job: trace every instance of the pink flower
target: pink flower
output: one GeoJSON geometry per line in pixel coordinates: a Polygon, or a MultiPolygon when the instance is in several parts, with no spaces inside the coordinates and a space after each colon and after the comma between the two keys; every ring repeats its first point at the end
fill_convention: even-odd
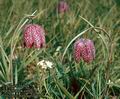
{"type": "Polygon", "coordinates": [[[23,34],[24,38],[24,41],[25,47],[30,48],[34,46],[36,48],[42,48],[45,44],[45,33],[44,29],[40,26],[36,24],[29,24],[24,27],[24,32],[23,30],[24,36],[23,34]]]}
{"type": "Polygon", "coordinates": [[[77,62],[78,62],[82,59],[86,62],[88,63],[92,62],[95,57],[95,48],[94,44],[91,40],[87,39],[80,39],[76,41],[74,45],[74,57],[76,61],[77,62]]]}
{"type": "Polygon", "coordinates": [[[59,13],[63,13],[67,11],[68,11],[69,6],[68,6],[67,2],[66,2],[63,0],[61,0],[58,5],[58,11],[59,13]]]}

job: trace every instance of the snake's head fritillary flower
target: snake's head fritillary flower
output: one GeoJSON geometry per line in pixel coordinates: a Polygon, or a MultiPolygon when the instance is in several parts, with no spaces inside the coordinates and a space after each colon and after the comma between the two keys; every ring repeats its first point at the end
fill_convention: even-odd
{"type": "Polygon", "coordinates": [[[58,5],[58,11],[59,13],[63,13],[68,11],[69,7],[67,3],[68,2],[63,1],[65,0],[60,0],[59,4],[58,5]]]}
{"type": "Polygon", "coordinates": [[[45,32],[43,28],[43,27],[40,26],[36,24],[27,24],[29,25],[25,25],[23,33],[24,33],[23,37],[24,35],[24,43],[25,47],[30,48],[34,46],[36,48],[43,48],[41,47],[45,46],[45,32]]]}
{"type": "Polygon", "coordinates": [[[91,40],[87,39],[81,39],[77,40],[74,44],[74,57],[76,61],[77,62],[79,62],[82,58],[85,62],[89,63],[92,62],[95,57],[95,48],[94,44],[91,40]]]}

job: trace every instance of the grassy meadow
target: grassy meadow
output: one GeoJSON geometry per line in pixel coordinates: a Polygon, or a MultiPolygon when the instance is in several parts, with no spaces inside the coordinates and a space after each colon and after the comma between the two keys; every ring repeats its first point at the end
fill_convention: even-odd
{"type": "Polygon", "coordinates": [[[59,0],[0,0],[0,99],[120,99],[120,0],[66,0],[69,6],[69,10],[65,13],[59,14],[56,8],[59,0]],[[23,42],[23,26],[30,23],[34,23],[43,26],[45,30],[46,43],[46,47],[41,49],[29,48],[25,48],[23,42]],[[75,40],[72,43],[72,40],[78,35],[80,36],[77,38],[87,38],[93,40],[95,45],[96,53],[95,58],[89,65],[82,60],[78,63],[75,62],[73,55],[73,47],[75,40]],[[53,64],[51,68],[47,67],[47,69],[38,64],[42,60],[50,61],[53,64]]]}

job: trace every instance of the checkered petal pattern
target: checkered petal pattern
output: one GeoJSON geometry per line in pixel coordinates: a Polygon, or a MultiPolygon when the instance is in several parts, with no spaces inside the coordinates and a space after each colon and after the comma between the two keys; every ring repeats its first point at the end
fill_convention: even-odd
{"type": "Polygon", "coordinates": [[[88,39],[82,39],[84,38],[77,40],[74,44],[74,57],[76,61],[77,62],[79,62],[82,58],[85,62],[89,63],[93,61],[95,57],[95,47],[93,41],[92,41],[88,39]]]}
{"type": "Polygon", "coordinates": [[[42,48],[45,44],[45,33],[44,29],[40,26],[36,24],[29,24],[25,26],[23,31],[24,35],[23,33],[24,39],[24,41],[25,47],[30,48],[32,48],[34,46],[36,48],[42,48]]]}

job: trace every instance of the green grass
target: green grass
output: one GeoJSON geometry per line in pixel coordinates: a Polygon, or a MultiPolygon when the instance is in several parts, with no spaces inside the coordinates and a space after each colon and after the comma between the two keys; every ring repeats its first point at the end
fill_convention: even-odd
{"type": "MultiPolygon", "coordinates": [[[[0,88],[7,87],[7,88],[11,86],[15,86],[17,91],[24,91],[26,87],[31,89],[32,93],[34,92],[41,99],[114,99],[120,99],[120,12],[120,4],[119,0],[66,0],[68,3],[70,8],[68,12],[63,15],[57,14],[56,7],[59,0],[0,0],[0,88]],[[32,17],[34,23],[41,25],[45,28],[46,34],[46,48],[39,50],[33,48],[29,49],[23,47],[23,36],[22,27],[26,24],[31,23],[30,17],[32,17]],[[73,46],[74,40],[72,39],[78,35],[81,37],[92,39],[94,41],[96,49],[96,58],[91,64],[87,64],[82,61],[78,64],[74,61],[73,56],[73,46]],[[37,63],[43,59],[51,61],[54,64],[52,69],[43,70],[37,63]],[[59,47],[61,47],[59,51],[55,51],[59,47]],[[17,58],[13,59],[16,54],[17,58]],[[68,43],[70,45],[67,47],[68,43]],[[31,16],[33,13],[33,17],[31,16]],[[70,41],[73,40],[73,42],[70,41]]],[[[5,99],[5,96],[1,94],[1,99],[5,99]]],[[[12,95],[15,92],[10,91],[12,95]]],[[[25,94],[23,97],[26,99],[25,94]]],[[[0,94],[2,91],[0,89],[0,94]]]]}

